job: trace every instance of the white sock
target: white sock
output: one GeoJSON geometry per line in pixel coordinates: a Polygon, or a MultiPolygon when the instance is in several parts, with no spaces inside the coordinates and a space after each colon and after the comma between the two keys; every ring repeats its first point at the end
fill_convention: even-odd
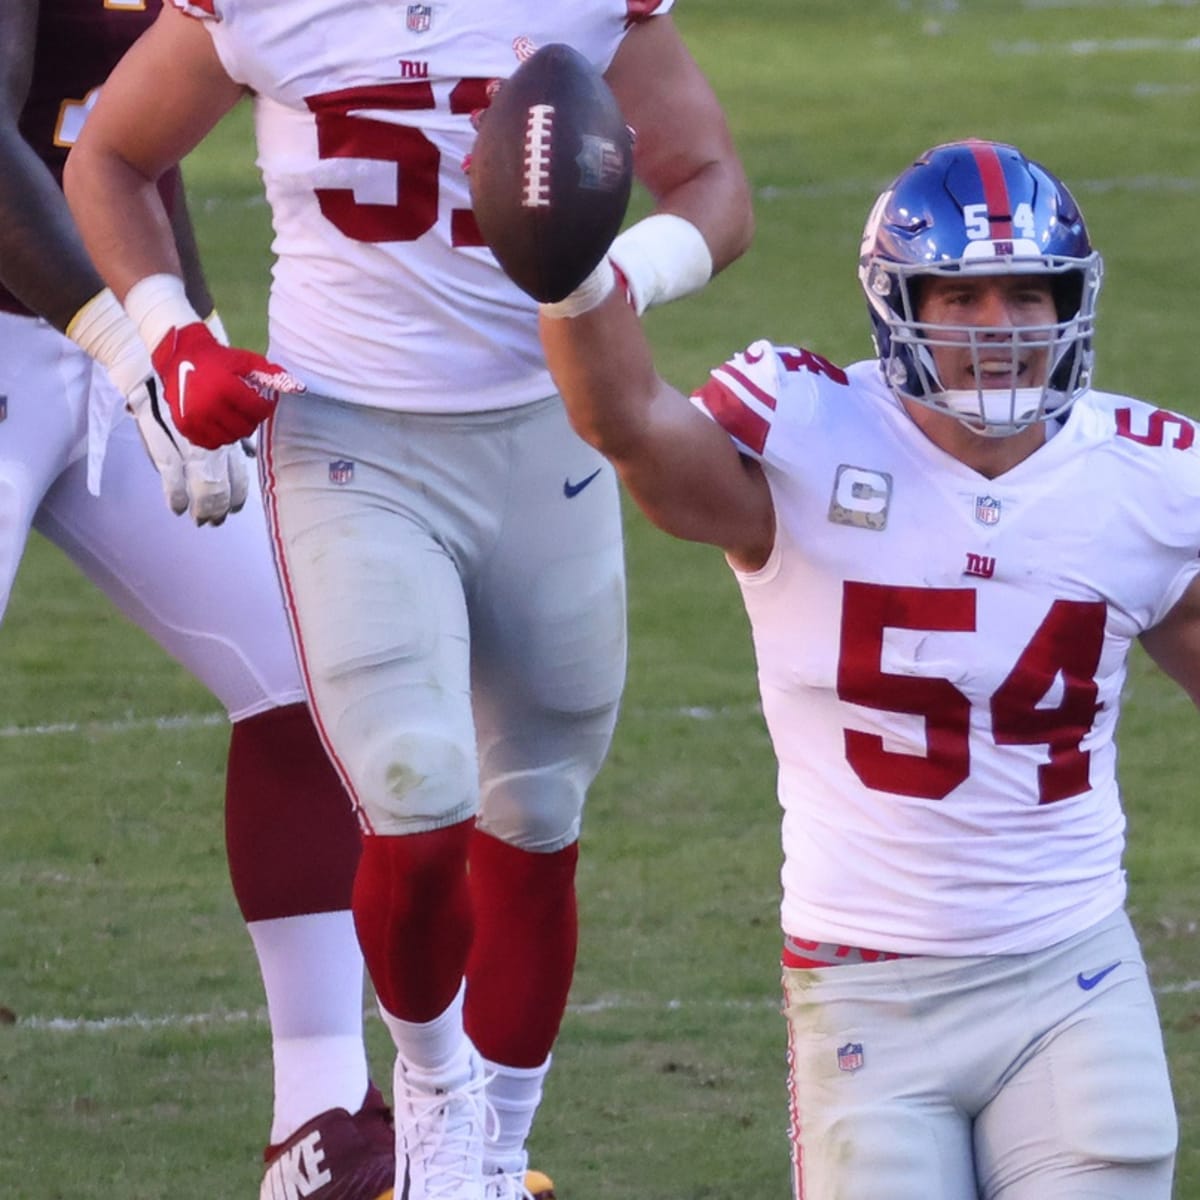
{"type": "Polygon", "coordinates": [[[525,1147],[543,1092],[543,1082],[550,1068],[552,1056],[548,1056],[544,1063],[535,1068],[515,1068],[484,1059],[484,1070],[487,1081],[485,1095],[495,1114],[494,1128],[488,1128],[484,1149],[484,1172],[524,1170],[527,1160],[525,1147]]]}
{"type": "Polygon", "coordinates": [[[391,1035],[400,1057],[410,1066],[421,1072],[432,1073],[440,1072],[470,1052],[471,1045],[463,1029],[463,1005],[465,985],[461,985],[454,999],[445,1011],[429,1022],[411,1022],[400,1019],[379,1004],[381,1016],[391,1035]]]}
{"type": "Polygon", "coordinates": [[[258,921],[246,925],[255,948],[266,993],[271,1027],[274,1074],[274,1109],[269,1143],[279,1144],[317,1114],[339,1106],[352,1113],[361,1107],[368,1085],[368,1069],[363,1039],[363,964],[350,911],[341,911],[258,921]]]}

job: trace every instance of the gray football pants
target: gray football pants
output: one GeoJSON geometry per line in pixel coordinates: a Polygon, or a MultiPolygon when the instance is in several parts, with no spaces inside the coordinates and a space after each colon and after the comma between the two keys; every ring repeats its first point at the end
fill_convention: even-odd
{"type": "Polygon", "coordinates": [[[266,498],[306,685],[325,742],[351,791],[366,830],[385,834],[424,832],[477,816],[485,831],[523,849],[551,853],[577,840],[585,794],[609,747],[626,668],[624,570],[618,493],[613,469],[571,431],[557,397],[507,411],[457,415],[404,414],[345,404],[310,395],[283,400],[265,431],[262,464],[266,498]]]}

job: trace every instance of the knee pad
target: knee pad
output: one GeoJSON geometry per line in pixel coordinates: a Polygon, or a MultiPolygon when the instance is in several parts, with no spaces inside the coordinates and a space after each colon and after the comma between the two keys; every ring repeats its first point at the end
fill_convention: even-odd
{"type": "Polygon", "coordinates": [[[415,730],[382,730],[357,752],[344,753],[343,761],[353,781],[357,798],[375,834],[411,834],[438,829],[470,818],[478,809],[478,776],[473,748],[440,732],[415,730]]]}
{"type": "Polygon", "coordinates": [[[536,853],[552,853],[578,841],[587,784],[591,778],[567,764],[552,764],[511,773],[485,786],[481,803],[480,828],[493,837],[519,849],[536,853]]]}
{"type": "Polygon", "coordinates": [[[510,707],[501,721],[483,721],[479,731],[480,827],[490,835],[517,848],[538,853],[553,853],[578,840],[586,795],[607,754],[616,722],[616,702],[588,712],[572,713],[529,707],[510,707]]]}
{"type": "Polygon", "coordinates": [[[814,1135],[802,1135],[799,1163],[803,1184],[802,1194],[818,1200],[926,1200],[930,1197],[966,1196],[975,1194],[971,1167],[969,1134],[964,1119],[947,1111],[941,1119],[931,1112],[913,1112],[893,1106],[872,1111],[865,1109],[836,1117],[814,1135]]]}

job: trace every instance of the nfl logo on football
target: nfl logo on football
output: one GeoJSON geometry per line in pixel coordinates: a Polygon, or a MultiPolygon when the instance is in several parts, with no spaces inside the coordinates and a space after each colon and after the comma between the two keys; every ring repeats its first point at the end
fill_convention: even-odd
{"type": "Polygon", "coordinates": [[[976,500],[974,513],[976,521],[987,526],[997,525],[1001,515],[1001,504],[1000,500],[987,496],[978,496],[976,500]]]}
{"type": "Polygon", "coordinates": [[[839,1070],[846,1072],[855,1072],[864,1065],[864,1052],[862,1043],[848,1043],[837,1049],[837,1063],[839,1070]]]}
{"type": "Polygon", "coordinates": [[[424,33],[430,29],[432,16],[432,6],[424,4],[411,4],[407,6],[406,17],[406,24],[408,31],[415,33],[424,33]]]}

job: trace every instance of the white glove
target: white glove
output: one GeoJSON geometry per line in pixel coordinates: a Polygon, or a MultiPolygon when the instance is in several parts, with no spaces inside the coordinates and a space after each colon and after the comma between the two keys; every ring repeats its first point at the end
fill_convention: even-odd
{"type": "Polygon", "coordinates": [[[246,457],[240,445],[227,446],[211,451],[194,446],[176,430],[158,378],[151,373],[126,394],[126,405],[136,422],[147,452],[159,472],[168,505],[176,515],[187,511],[198,525],[220,525],[229,513],[236,513],[244,506],[248,492],[246,457]]]}
{"type": "Polygon", "coordinates": [[[145,447],[161,477],[167,504],[176,515],[188,512],[198,525],[220,525],[230,513],[239,511],[247,500],[248,480],[245,456],[238,445],[208,452],[187,442],[176,430],[163,391],[138,332],[111,291],[105,288],[83,306],[68,325],[67,335],[104,366],[126,399],[126,405],[136,422],[145,447]]]}

